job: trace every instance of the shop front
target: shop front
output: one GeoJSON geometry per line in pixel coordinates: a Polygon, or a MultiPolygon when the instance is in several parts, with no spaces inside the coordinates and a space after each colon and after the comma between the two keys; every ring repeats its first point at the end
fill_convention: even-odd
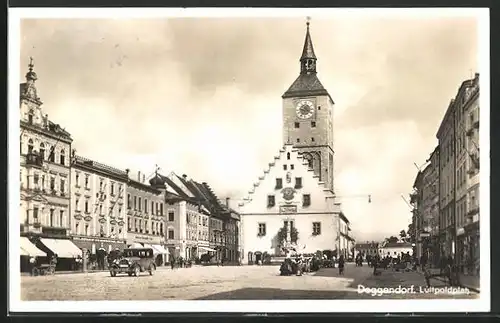
{"type": "Polygon", "coordinates": [[[166,264],[169,260],[169,254],[171,254],[166,246],[164,242],[163,237],[159,236],[151,236],[140,234],[133,233],[129,232],[127,235],[127,246],[131,246],[135,244],[139,244],[144,247],[153,249],[153,253],[155,254],[155,261],[158,266],[162,266],[166,264]]]}
{"type": "Polygon", "coordinates": [[[105,270],[108,265],[108,257],[114,250],[118,250],[122,251],[126,246],[125,242],[121,240],[98,238],[86,237],[82,237],[75,236],[73,239],[73,243],[81,249],[86,249],[86,256],[88,260],[88,269],[93,270],[105,270]]]}
{"type": "Polygon", "coordinates": [[[480,241],[479,222],[475,222],[470,224],[465,227],[464,265],[464,273],[470,275],[479,276],[479,268],[480,246],[480,241]]]}
{"type": "Polygon", "coordinates": [[[20,268],[21,272],[31,272],[34,266],[42,261],[47,263],[47,254],[38,248],[26,237],[20,237],[20,268]],[[33,263],[29,262],[33,259],[33,263]]]}
{"type": "Polygon", "coordinates": [[[82,256],[82,251],[69,239],[60,239],[45,237],[35,237],[37,238],[32,238],[31,242],[39,249],[44,252],[47,256],[44,262],[46,263],[50,263],[54,262],[55,266],[55,270],[76,270],[76,259],[82,256]]]}

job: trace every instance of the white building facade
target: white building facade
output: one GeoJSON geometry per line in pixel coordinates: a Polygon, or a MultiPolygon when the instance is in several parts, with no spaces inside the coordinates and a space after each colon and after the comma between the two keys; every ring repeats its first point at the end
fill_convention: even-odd
{"type": "Polygon", "coordinates": [[[73,166],[71,170],[71,216],[72,220],[71,233],[75,244],[81,248],[87,249],[91,254],[95,254],[97,250],[101,248],[108,252],[117,248],[124,249],[127,230],[125,199],[127,189],[128,173],[104,164],[79,156],[75,156],[73,166]]]}

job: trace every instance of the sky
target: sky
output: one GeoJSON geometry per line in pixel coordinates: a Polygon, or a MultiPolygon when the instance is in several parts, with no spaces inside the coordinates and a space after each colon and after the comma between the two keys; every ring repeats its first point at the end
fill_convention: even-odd
{"type": "MultiPolygon", "coordinates": [[[[30,55],[34,58],[38,92],[48,117],[71,133],[77,154],[119,168],[152,175],[157,164],[165,175],[172,171],[211,185],[220,198],[230,197],[233,204],[244,197],[282,145],[282,95],[299,74],[299,60],[305,36],[305,17],[242,18],[72,19],[24,19],[21,23],[21,57],[20,76],[24,79],[30,55]]],[[[335,102],[334,122],[335,142],[335,177],[336,193],[350,222],[357,241],[380,240],[407,228],[411,220],[410,208],[401,197],[411,192],[418,165],[422,165],[437,144],[436,133],[449,102],[455,95],[461,83],[478,70],[478,20],[473,16],[450,17],[433,15],[416,17],[376,16],[349,14],[328,18],[311,16],[310,30],[316,55],[318,76],[335,102]]]]}

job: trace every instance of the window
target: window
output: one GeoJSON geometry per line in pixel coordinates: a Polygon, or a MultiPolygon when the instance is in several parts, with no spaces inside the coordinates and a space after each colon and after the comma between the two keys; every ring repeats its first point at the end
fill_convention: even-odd
{"type": "Polygon", "coordinates": [[[51,177],[50,182],[50,187],[51,191],[55,191],[55,177],[51,177]]]}
{"type": "Polygon", "coordinates": [[[44,190],[45,188],[45,175],[42,175],[41,180],[41,189],[44,190]]]}
{"type": "Polygon", "coordinates": [[[87,199],[85,202],[85,213],[89,213],[89,202],[87,199]]]}
{"type": "Polygon", "coordinates": [[[146,198],[144,201],[144,212],[147,213],[148,213],[148,201],[146,198]]]}
{"type": "Polygon", "coordinates": [[[50,148],[49,155],[49,161],[51,162],[55,162],[55,146],[53,146],[50,148]]]}
{"type": "Polygon", "coordinates": [[[28,122],[29,124],[33,124],[33,118],[34,114],[33,110],[30,110],[28,113],[28,122]]]}
{"type": "Polygon", "coordinates": [[[51,209],[50,211],[49,222],[49,226],[52,227],[54,226],[54,209],[51,209]]]}
{"type": "Polygon", "coordinates": [[[79,198],[76,198],[75,203],[75,210],[78,211],[79,211],[79,198]]]}
{"type": "Polygon", "coordinates": [[[258,226],[258,235],[261,236],[265,236],[266,234],[266,224],[264,223],[259,223],[258,226]]]}
{"type": "Polygon", "coordinates": [[[36,172],[34,175],[34,182],[33,180],[35,187],[38,186],[39,176],[36,172]]]}
{"type": "Polygon", "coordinates": [[[313,222],[313,235],[320,235],[321,233],[321,223],[319,222],[313,222]]]}
{"type": "Polygon", "coordinates": [[[175,239],[174,236],[174,230],[170,229],[168,231],[168,239],[175,239]]]}
{"type": "Polygon", "coordinates": [[[287,165],[285,165],[287,164],[283,165],[283,170],[287,170],[287,165]]]}
{"type": "Polygon", "coordinates": [[[138,226],[138,220],[136,219],[134,219],[134,231],[137,232],[138,232],[139,227],[138,226]]]}
{"type": "Polygon", "coordinates": [[[75,223],[75,233],[78,234],[79,234],[79,223],[75,223]]]}
{"type": "Polygon", "coordinates": [[[59,221],[59,226],[61,227],[65,227],[64,224],[64,211],[62,210],[60,210],[59,221]]]}
{"type": "Polygon", "coordinates": [[[315,142],[315,138],[313,137],[311,137],[311,141],[314,142],[315,142]]]}
{"type": "Polygon", "coordinates": [[[160,203],[160,215],[163,216],[163,203],[160,203]]]}
{"type": "Polygon", "coordinates": [[[85,226],[85,235],[87,235],[88,237],[89,233],[88,230],[89,232],[89,226],[87,223],[85,226]]]}
{"type": "Polygon", "coordinates": [[[295,128],[300,128],[300,123],[299,122],[295,122],[294,125],[295,128]]]}
{"type": "Polygon", "coordinates": [[[169,221],[173,222],[174,220],[174,213],[173,211],[169,211],[168,214],[168,221],[169,221]]]}
{"type": "Polygon", "coordinates": [[[99,214],[102,215],[103,215],[102,210],[102,205],[99,205],[99,214]]]}
{"type": "Polygon", "coordinates": [[[127,194],[127,209],[130,209],[131,207],[131,195],[129,194],[127,194]]]}
{"type": "Polygon", "coordinates": [[[281,189],[283,187],[283,183],[282,178],[276,178],[276,184],[275,189],[281,189]]]}
{"type": "Polygon", "coordinates": [[[291,170],[294,170],[294,164],[291,164],[290,167],[291,170]]]}
{"type": "Polygon", "coordinates": [[[28,154],[31,154],[33,151],[33,141],[34,140],[30,139],[28,141],[28,154]]]}
{"type": "Polygon", "coordinates": [[[308,163],[308,167],[312,169],[313,167],[313,161],[312,157],[310,157],[307,159],[308,163]]]}
{"type": "Polygon", "coordinates": [[[275,196],[273,195],[268,195],[267,200],[267,207],[271,207],[275,206],[275,196]]]}
{"type": "Polygon", "coordinates": [[[33,218],[35,223],[39,222],[38,221],[38,207],[34,207],[33,210],[33,218]]]}
{"type": "Polygon", "coordinates": [[[154,203],[155,202],[151,201],[151,214],[155,215],[154,208],[154,203]]]}
{"type": "Polygon", "coordinates": [[[45,147],[44,143],[42,143],[40,144],[39,153],[40,159],[43,161],[45,158],[44,159],[45,155],[45,147]]]}
{"type": "Polygon", "coordinates": [[[298,144],[300,142],[300,138],[297,138],[296,141],[298,144]]]}
{"type": "Polygon", "coordinates": [[[314,128],[316,127],[316,122],[315,121],[311,121],[311,127],[314,128]]]}
{"type": "Polygon", "coordinates": [[[75,176],[75,186],[78,187],[79,187],[79,173],[76,173],[75,176]]]}
{"type": "Polygon", "coordinates": [[[116,194],[114,192],[114,183],[111,183],[110,192],[111,196],[112,195],[116,194]]]}
{"type": "Polygon", "coordinates": [[[133,202],[134,210],[138,209],[137,208],[137,196],[134,196],[133,198],[133,202]]]}
{"type": "Polygon", "coordinates": [[[85,188],[89,189],[89,175],[85,175],[85,188]]]}
{"type": "Polygon", "coordinates": [[[140,196],[138,199],[138,210],[141,211],[142,209],[142,199],[140,196]]]}
{"type": "Polygon", "coordinates": [[[163,223],[160,223],[160,235],[163,235],[163,223]]]}
{"type": "Polygon", "coordinates": [[[129,216],[127,219],[127,223],[128,231],[131,231],[132,223],[131,219],[129,216]]]}
{"type": "Polygon", "coordinates": [[[304,194],[303,197],[303,206],[306,207],[311,205],[311,203],[310,194],[304,194]]]}
{"type": "Polygon", "coordinates": [[[295,180],[295,188],[298,189],[302,188],[302,178],[298,177],[296,177],[295,180]]]}
{"type": "Polygon", "coordinates": [[[66,180],[62,179],[60,181],[60,190],[62,194],[63,196],[65,192],[65,181],[66,180]]]}
{"type": "Polygon", "coordinates": [[[65,153],[64,149],[61,149],[60,156],[60,163],[61,165],[65,165],[65,153]]]}

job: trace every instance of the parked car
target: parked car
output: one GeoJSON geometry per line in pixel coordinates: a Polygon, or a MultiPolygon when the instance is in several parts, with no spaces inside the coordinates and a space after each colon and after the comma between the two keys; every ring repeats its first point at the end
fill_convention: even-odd
{"type": "Polygon", "coordinates": [[[148,271],[150,275],[153,275],[155,270],[156,270],[155,257],[151,248],[130,248],[124,250],[120,258],[115,259],[111,266],[110,271],[111,276],[114,277],[119,273],[126,273],[130,276],[138,276],[142,272],[148,271]]]}

